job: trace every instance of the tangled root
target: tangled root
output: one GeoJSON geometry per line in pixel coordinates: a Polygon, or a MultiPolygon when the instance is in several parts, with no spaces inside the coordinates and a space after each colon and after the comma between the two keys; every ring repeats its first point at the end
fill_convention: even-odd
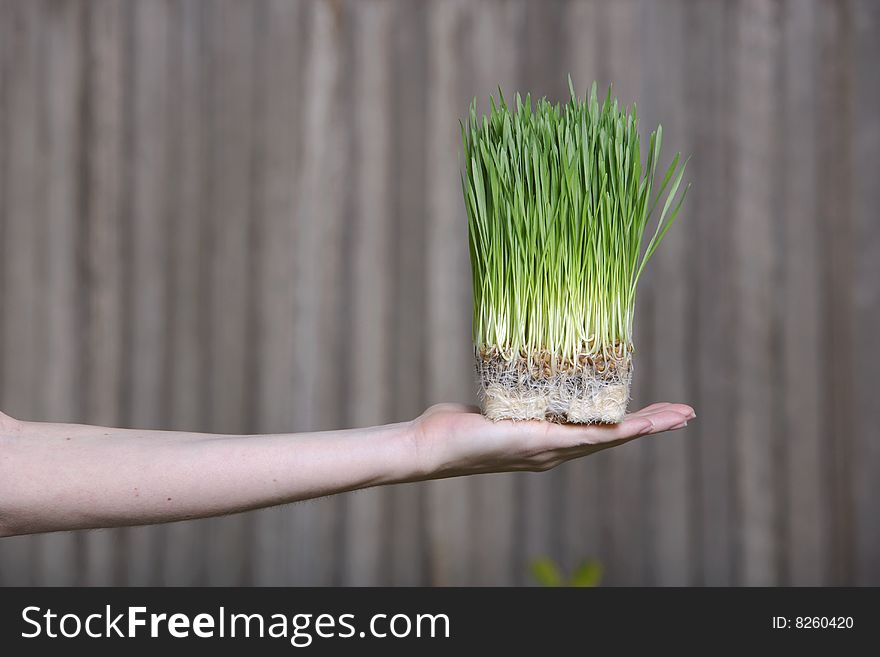
{"type": "Polygon", "coordinates": [[[582,356],[575,362],[562,362],[546,354],[529,358],[523,357],[507,360],[495,353],[479,352],[476,356],[476,368],[480,386],[480,400],[484,415],[493,420],[546,420],[575,423],[618,423],[624,418],[629,398],[632,370],[631,354],[621,348],[620,353],[607,359],[600,356],[582,356]]]}

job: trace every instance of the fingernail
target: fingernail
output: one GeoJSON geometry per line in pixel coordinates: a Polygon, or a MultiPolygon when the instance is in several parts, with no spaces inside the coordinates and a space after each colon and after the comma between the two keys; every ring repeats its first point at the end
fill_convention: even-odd
{"type": "Polygon", "coordinates": [[[673,430],[681,429],[685,427],[687,427],[688,423],[687,421],[684,421],[672,427],[673,430]]]}

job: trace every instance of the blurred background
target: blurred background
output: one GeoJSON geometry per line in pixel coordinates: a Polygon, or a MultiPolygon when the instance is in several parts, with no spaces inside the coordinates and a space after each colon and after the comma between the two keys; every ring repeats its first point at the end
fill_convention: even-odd
{"type": "Polygon", "coordinates": [[[636,405],[660,399],[692,403],[699,417],[684,431],[635,443],[543,474],[495,475],[373,490],[237,516],[151,527],[0,540],[0,584],[514,585],[531,583],[528,562],[546,556],[567,572],[585,558],[598,558],[610,585],[699,585],[880,584],[880,405],[876,400],[880,326],[880,4],[867,0],[642,1],[178,0],[0,0],[0,409],[22,419],[227,432],[307,431],[405,420],[437,401],[474,401],[466,224],[459,180],[459,116],[499,86],[565,101],[569,72],[581,94],[594,79],[638,107],[643,129],[664,125],[665,162],[678,150],[694,155],[687,174],[694,186],[683,213],[643,279],[637,311],[636,405]]]}

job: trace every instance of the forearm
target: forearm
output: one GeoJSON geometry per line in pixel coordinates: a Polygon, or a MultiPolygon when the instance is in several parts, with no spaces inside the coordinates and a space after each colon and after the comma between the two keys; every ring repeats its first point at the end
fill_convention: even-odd
{"type": "Polygon", "coordinates": [[[242,436],[134,430],[46,423],[21,423],[0,438],[0,535],[165,522],[242,511],[377,485],[409,480],[419,476],[409,422],[364,429],[314,433],[242,436]]]}

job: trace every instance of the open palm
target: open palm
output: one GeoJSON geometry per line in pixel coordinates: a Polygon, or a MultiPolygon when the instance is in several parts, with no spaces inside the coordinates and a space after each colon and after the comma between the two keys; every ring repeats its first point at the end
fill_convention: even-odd
{"type": "Polygon", "coordinates": [[[414,421],[416,448],[426,477],[445,477],[481,473],[511,471],[545,471],[567,461],[628,442],[639,437],[682,428],[696,415],[688,405],[663,402],[654,404],[626,416],[622,422],[612,425],[580,425],[533,421],[506,421],[494,422],[481,415],[476,407],[460,404],[445,403],[432,406],[414,421]]]}

